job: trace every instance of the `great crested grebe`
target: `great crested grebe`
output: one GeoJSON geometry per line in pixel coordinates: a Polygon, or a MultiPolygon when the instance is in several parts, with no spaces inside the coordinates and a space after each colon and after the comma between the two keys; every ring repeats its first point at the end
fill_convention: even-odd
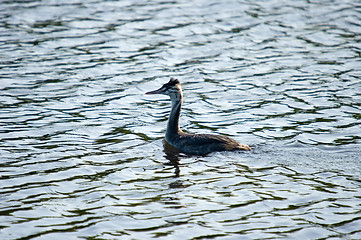
{"type": "Polygon", "coordinates": [[[177,79],[171,78],[170,81],[157,90],[151,91],[145,94],[161,94],[168,95],[170,98],[172,103],[172,107],[169,118],[166,132],[165,139],[167,143],[185,153],[192,154],[201,155],[205,155],[212,152],[221,151],[247,150],[251,150],[250,146],[241,144],[234,140],[228,137],[220,135],[210,134],[196,134],[186,133],[181,130],[179,126],[179,121],[182,102],[183,96],[181,87],[180,83],[177,79]]]}

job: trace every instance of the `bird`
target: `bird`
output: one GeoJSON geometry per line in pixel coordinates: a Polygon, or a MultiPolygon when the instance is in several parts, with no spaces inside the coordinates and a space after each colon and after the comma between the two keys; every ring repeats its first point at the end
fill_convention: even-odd
{"type": "Polygon", "coordinates": [[[169,96],[171,100],[171,110],[168,121],[165,137],[165,141],[170,145],[178,149],[185,154],[198,155],[206,155],[213,152],[230,151],[241,150],[248,151],[252,149],[248,145],[242,144],[233,139],[226,136],[215,134],[201,134],[187,133],[182,131],[179,126],[179,121],[182,103],[183,101],[183,95],[181,85],[178,79],[171,78],[168,83],[166,83],[156,90],[147,92],[144,94],[161,94],[169,96]]]}

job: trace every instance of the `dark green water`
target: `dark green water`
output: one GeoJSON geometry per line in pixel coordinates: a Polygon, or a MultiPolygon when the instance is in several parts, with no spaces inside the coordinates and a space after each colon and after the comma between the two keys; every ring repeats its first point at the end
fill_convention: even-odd
{"type": "Polygon", "coordinates": [[[0,239],[218,239],[361,239],[361,128],[361,10],[359,1],[234,1],[1,1],[0,12],[0,239]],[[157,89],[171,77],[181,80],[185,100],[180,121],[183,129],[190,132],[225,134],[254,148],[250,153],[216,153],[202,158],[177,154],[164,147],[162,143],[171,102],[164,96],[145,96],[146,91],[157,89]]]}

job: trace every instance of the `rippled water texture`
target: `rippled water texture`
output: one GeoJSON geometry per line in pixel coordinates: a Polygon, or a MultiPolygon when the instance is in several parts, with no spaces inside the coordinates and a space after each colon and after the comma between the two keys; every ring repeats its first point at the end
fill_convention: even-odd
{"type": "Polygon", "coordinates": [[[99,1],[46,0],[42,1],[0,1],[0,18],[0,239],[185,239],[361,239],[361,128],[361,3],[353,0],[317,1],[235,1],[196,0],[192,1],[99,1]],[[243,143],[251,145],[253,149],[251,153],[233,152],[211,154],[203,157],[187,156],[164,146],[162,141],[171,103],[165,96],[148,96],[143,93],[158,88],[171,77],[177,77],[182,83],[185,98],[180,123],[185,131],[228,135],[243,143]]]}

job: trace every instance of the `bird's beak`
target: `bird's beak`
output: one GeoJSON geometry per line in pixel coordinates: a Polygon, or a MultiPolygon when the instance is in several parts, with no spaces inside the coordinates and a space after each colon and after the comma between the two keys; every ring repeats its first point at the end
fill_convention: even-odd
{"type": "Polygon", "coordinates": [[[144,93],[147,94],[162,94],[162,92],[161,87],[160,89],[148,92],[144,93]]]}

